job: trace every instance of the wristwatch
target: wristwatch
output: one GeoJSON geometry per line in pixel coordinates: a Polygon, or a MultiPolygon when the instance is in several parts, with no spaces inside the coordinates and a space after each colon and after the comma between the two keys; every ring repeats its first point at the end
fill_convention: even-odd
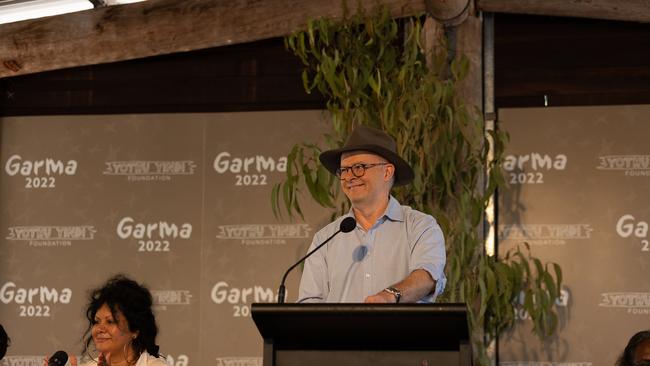
{"type": "Polygon", "coordinates": [[[388,287],[383,290],[383,291],[387,292],[395,296],[396,300],[396,303],[399,303],[402,296],[402,295],[401,291],[393,287],[388,287]]]}

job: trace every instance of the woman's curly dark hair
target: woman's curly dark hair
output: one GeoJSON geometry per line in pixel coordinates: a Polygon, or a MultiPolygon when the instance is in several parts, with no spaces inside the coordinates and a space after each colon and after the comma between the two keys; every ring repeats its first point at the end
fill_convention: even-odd
{"type": "Polygon", "coordinates": [[[623,352],[616,363],[616,366],[635,366],[634,358],[636,349],[642,342],[650,341],[650,330],[644,330],[646,331],[641,331],[632,336],[629,341],[623,352]]]}
{"type": "Polygon", "coordinates": [[[9,338],[3,326],[0,323],[0,360],[2,360],[6,353],[7,349],[11,343],[9,338]]]}
{"type": "Polygon", "coordinates": [[[116,275],[110,279],[100,288],[92,290],[86,312],[89,324],[84,336],[85,340],[84,353],[88,354],[88,350],[92,340],[91,332],[95,317],[99,308],[106,304],[109,308],[114,319],[118,320],[117,311],[121,312],[127,320],[130,332],[138,332],[138,336],[132,341],[132,347],[138,356],[145,350],[153,356],[159,357],[159,347],[155,342],[158,330],[152,308],[152,296],[148,289],[123,275],[116,275]]]}

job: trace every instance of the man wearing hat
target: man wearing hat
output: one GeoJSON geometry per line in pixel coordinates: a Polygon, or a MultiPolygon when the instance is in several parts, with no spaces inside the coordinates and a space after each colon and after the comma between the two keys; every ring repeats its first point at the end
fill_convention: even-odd
{"type": "Polygon", "coordinates": [[[443,272],[446,258],[443,233],[433,217],[401,204],[389,194],[392,187],[410,183],[414,176],[413,170],[405,160],[398,156],[395,141],[383,131],[365,126],[358,126],[350,135],[343,148],[323,152],[319,157],[322,164],[333,174],[340,178],[342,190],[351,202],[351,208],[349,212],[328,225],[315,234],[310,250],[339,230],[339,225],[344,218],[352,216],[357,220],[357,227],[349,233],[340,233],[322,248],[306,260],[300,285],[298,302],[373,302],[377,303],[432,302],[443,291],[446,280],[443,272]]]}

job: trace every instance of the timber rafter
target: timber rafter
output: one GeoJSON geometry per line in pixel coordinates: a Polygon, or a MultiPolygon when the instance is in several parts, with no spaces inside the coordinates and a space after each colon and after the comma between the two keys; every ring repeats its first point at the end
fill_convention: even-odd
{"type": "Polygon", "coordinates": [[[650,22],[650,2],[647,0],[476,0],[481,11],[487,12],[521,14],[572,17],[626,21],[646,23],[650,22]]]}
{"type": "MultiPolygon", "coordinates": [[[[296,30],[304,29],[308,20],[320,17],[341,18],[344,14],[342,1],[302,0],[150,0],[142,3],[105,7],[57,16],[0,25],[0,78],[64,68],[112,62],[249,42],[287,35],[296,30]]],[[[393,16],[399,17],[422,13],[426,10],[424,0],[383,0],[393,16]]],[[[377,0],[360,0],[361,4],[368,10],[376,4],[377,0]]],[[[350,13],[356,11],[358,2],[348,0],[350,13]]]]}
{"type": "MultiPolygon", "coordinates": [[[[103,7],[81,12],[0,25],[0,78],[80,66],[106,63],[236,44],[283,36],[305,28],[307,20],[322,17],[340,19],[344,14],[341,0],[149,0],[145,2],[118,6],[103,7]]],[[[391,0],[348,0],[351,13],[356,11],[358,2],[367,9],[381,2],[386,4],[394,17],[408,16],[434,10],[433,19],[463,19],[469,3],[475,1],[477,11],[578,17],[645,22],[650,22],[650,10],[647,0],[391,0]]]]}

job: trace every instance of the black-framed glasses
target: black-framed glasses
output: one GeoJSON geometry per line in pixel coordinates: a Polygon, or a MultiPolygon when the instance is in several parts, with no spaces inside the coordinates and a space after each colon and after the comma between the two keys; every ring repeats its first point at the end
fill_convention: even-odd
{"type": "Polygon", "coordinates": [[[336,176],[340,178],[346,173],[351,172],[353,176],[357,178],[362,177],[367,169],[377,166],[390,164],[385,162],[383,163],[372,163],[366,164],[360,163],[347,167],[341,167],[336,170],[336,176]]]}

